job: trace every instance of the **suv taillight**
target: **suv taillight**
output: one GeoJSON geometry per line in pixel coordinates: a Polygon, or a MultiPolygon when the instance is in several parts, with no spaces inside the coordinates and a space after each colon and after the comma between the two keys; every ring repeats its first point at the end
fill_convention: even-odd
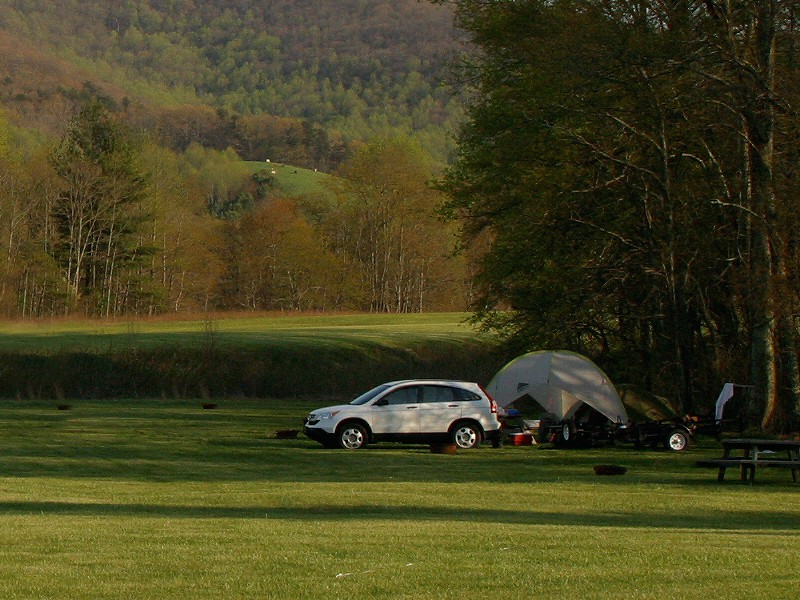
{"type": "Polygon", "coordinates": [[[489,400],[490,404],[491,413],[496,414],[498,410],[497,408],[497,404],[488,392],[481,386],[479,386],[481,390],[486,396],[489,400]]]}

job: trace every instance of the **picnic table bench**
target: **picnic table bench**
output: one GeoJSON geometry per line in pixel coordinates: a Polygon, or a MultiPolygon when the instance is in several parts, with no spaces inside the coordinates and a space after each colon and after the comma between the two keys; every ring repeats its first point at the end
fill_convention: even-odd
{"type": "Polygon", "coordinates": [[[705,459],[696,461],[696,466],[718,468],[718,481],[723,482],[726,468],[737,467],[741,468],[741,480],[752,484],[757,467],[774,467],[790,469],[793,481],[797,482],[800,469],[800,440],[731,439],[722,440],[723,448],[723,456],[719,459],[705,459]],[[737,450],[742,451],[740,456],[733,456],[732,453],[737,450]]]}

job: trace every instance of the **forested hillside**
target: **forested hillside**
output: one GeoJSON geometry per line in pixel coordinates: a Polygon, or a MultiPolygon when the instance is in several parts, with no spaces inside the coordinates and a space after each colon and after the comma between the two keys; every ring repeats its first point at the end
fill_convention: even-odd
{"type": "Polygon", "coordinates": [[[293,194],[286,178],[312,179],[298,167],[275,161],[245,162],[232,150],[218,151],[193,142],[181,153],[162,147],[131,128],[104,98],[94,98],[69,120],[65,134],[34,152],[15,143],[13,127],[0,123],[0,313],[17,318],[78,314],[103,317],[214,310],[348,310],[378,312],[412,312],[437,309],[464,310],[468,296],[465,262],[452,256],[453,235],[436,217],[443,198],[428,186],[432,170],[424,152],[410,140],[383,140],[361,146],[338,170],[339,175],[316,178],[317,188],[293,194]]]}
{"type": "Polygon", "coordinates": [[[11,0],[0,9],[0,101],[18,123],[52,132],[63,126],[75,104],[89,93],[101,92],[125,108],[128,122],[161,132],[163,142],[180,151],[193,141],[219,149],[232,146],[246,159],[262,159],[282,152],[282,159],[328,169],[340,161],[353,141],[398,134],[410,135],[441,162],[445,158],[458,107],[443,79],[455,46],[450,9],[417,0],[343,0],[335,2],[238,0],[229,2],[178,0],[11,0]]]}
{"type": "Polygon", "coordinates": [[[16,318],[61,315],[120,316],[208,310],[344,310],[398,312],[466,308],[469,294],[466,260],[452,257],[453,235],[436,217],[443,198],[428,183],[444,162],[458,105],[442,81],[455,46],[449,8],[413,0],[317,2],[297,1],[25,0],[4,3],[0,15],[0,313],[16,318]],[[289,178],[310,180],[320,173],[315,188],[298,193],[289,178]]]}

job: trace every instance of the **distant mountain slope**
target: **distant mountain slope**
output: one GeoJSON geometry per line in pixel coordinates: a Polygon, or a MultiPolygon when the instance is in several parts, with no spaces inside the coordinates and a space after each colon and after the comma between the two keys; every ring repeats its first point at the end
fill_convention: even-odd
{"type": "Polygon", "coordinates": [[[342,0],[332,1],[290,0],[10,0],[0,10],[0,102],[27,123],[37,121],[48,126],[59,120],[74,98],[95,87],[114,98],[151,110],[185,104],[205,104],[230,114],[253,115],[265,114],[303,119],[340,132],[347,139],[365,139],[375,135],[403,133],[415,135],[432,152],[440,157],[447,151],[447,138],[459,109],[444,81],[448,61],[456,50],[449,8],[415,0],[342,0]]]}

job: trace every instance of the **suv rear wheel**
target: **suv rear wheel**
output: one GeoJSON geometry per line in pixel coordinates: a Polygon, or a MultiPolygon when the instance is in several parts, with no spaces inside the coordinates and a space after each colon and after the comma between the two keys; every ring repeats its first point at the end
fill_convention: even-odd
{"type": "Polygon", "coordinates": [[[471,423],[463,422],[455,425],[455,426],[451,431],[452,440],[460,449],[471,449],[480,443],[481,439],[481,431],[477,425],[471,423]]]}
{"type": "Polygon", "coordinates": [[[366,429],[360,424],[352,422],[345,422],[337,431],[337,437],[340,448],[354,450],[363,448],[367,445],[368,437],[366,429]]]}

